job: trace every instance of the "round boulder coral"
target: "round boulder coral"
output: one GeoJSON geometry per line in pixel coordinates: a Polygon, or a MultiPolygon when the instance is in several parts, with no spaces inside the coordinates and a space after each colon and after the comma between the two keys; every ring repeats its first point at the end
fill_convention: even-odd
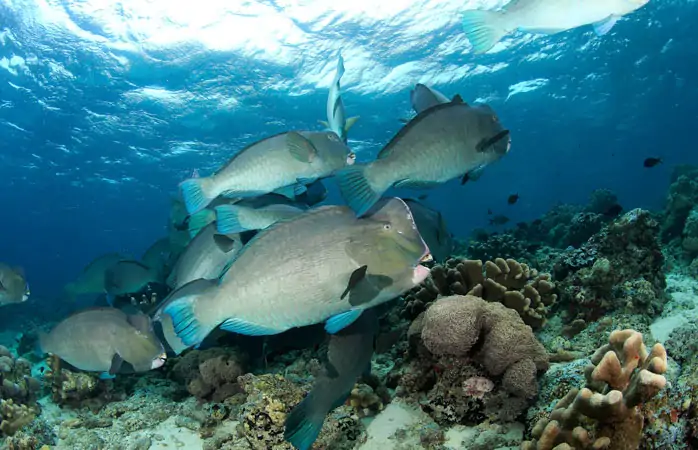
{"type": "Polygon", "coordinates": [[[479,336],[480,326],[479,322],[481,305],[484,301],[478,297],[470,296],[451,296],[440,300],[433,304],[427,311],[424,317],[422,333],[423,342],[429,351],[435,355],[465,356],[477,341],[479,336]]]}

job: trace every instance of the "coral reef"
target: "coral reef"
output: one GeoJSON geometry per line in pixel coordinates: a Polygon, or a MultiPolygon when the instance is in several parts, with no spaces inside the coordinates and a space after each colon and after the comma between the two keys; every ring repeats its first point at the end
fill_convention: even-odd
{"type": "Polygon", "coordinates": [[[48,362],[49,370],[44,373],[44,380],[51,390],[51,398],[58,405],[74,408],[88,408],[96,412],[111,401],[124,399],[125,394],[122,390],[114,390],[114,383],[110,380],[101,380],[97,374],[84,372],[75,372],[62,367],[60,359],[53,357],[49,357],[48,362]]]}
{"type": "Polygon", "coordinates": [[[608,344],[598,349],[591,359],[591,364],[585,368],[586,387],[581,389],[573,388],[557,403],[549,418],[542,418],[535,424],[531,432],[533,439],[522,444],[522,450],[548,450],[565,448],[627,450],[639,449],[645,420],[639,405],[653,399],[666,384],[667,356],[664,347],[656,343],[649,354],[644,344],[642,335],[636,331],[628,329],[611,332],[608,344]],[[593,427],[588,426],[589,418],[596,421],[593,427]]]}
{"type": "Polygon", "coordinates": [[[540,328],[545,322],[549,309],[556,301],[555,285],[548,274],[539,274],[535,269],[531,269],[525,264],[521,264],[514,260],[498,258],[494,261],[488,261],[483,265],[482,261],[451,258],[443,265],[437,265],[432,268],[430,278],[405,296],[404,316],[412,319],[425,310],[427,306],[440,296],[457,295],[475,295],[491,302],[499,302],[517,311],[526,324],[534,328],[540,328]]]}
{"type": "Polygon", "coordinates": [[[456,295],[439,299],[422,315],[413,321],[407,336],[412,342],[411,358],[408,365],[398,370],[398,393],[403,396],[417,398],[423,410],[441,424],[466,423],[478,423],[487,417],[497,421],[512,421],[527,407],[527,400],[537,395],[537,374],[548,369],[548,357],[546,351],[516,312],[497,302],[488,302],[472,295],[460,296],[456,295]]]}
{"type": "Polygon", "coordinates": [[[237,382],[239,376],[245,374],[245,357],[235,349],[217,347],[201,351],[193,350],[183,355],[172,368],[172,374],[175,379],[185,384],[187,389],[190,394],[200,399],[210,400],[214,402],[222,402],[226,399],[242,391],[237,382]]]}
{"type": "Polygon", "coordinates": [[[36,401],[39,392],[41,388],[40,382],[31,376],[31,363],[24,358],[15,358],[11,352],[5,347],[0,345],[0,436],[11,436],[32,422],[40,412],[40,408],[36,401]]]}
{"type": "Polygon", "coordinates": [[[627,213],[601,230],[590,239],[579,249],[567,251],[560,255],[555,265],[555,280],[561,295],[562,304],[567,305],[569,321],[577,319],[594,320],[607,312],[620,309],[642,313],[652,316],[659,314],[667,298],[664,292],[666,281],[663,271],[664,258],[658,240],[659,224],[647,211],[637,209],[627,213]]]}

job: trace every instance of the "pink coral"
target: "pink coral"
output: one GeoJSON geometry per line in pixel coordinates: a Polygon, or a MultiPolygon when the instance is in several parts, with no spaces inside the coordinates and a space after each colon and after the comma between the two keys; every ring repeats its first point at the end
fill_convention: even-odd
{"type": "Polygon", "coordinates": [[[466,395],[471,397],[480,399],[483,398],[486,393],[491,392],[494,388],[494,383],[487,378],[481,377],[471,377],[463,382],[463,387],[466,395]]]}

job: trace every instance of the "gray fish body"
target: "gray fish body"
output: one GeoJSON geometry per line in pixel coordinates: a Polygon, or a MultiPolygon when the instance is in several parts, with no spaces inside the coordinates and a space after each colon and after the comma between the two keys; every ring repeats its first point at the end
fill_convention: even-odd
{"type": "Polygon", "coordinates": [[[141,259],[143,263],[154,271],[155,275],[158,280],[162,279],[168,268],[167,266],[171,261],[170,241],[169,238],[161,238],[152,244],[144,253],[141,259]]]}
{"type": "Polygon", "coordinates": [[[291,328],[314,324],[351,310],[361,311],[393,298],[418,283],[426,276],[418,263],[429,252],[416,228],[406,205],[400,199],[389,199],[370,217],[358,220],[349,208],[341,206],[328,206],[315,209],[287,221],[278,223],[262,232],[242,250],[219,285],[188,299],[186,295],[163,310],[173,317],[177,333],[188,345],[199,342],[221,322],[226,330],[249,334],[276,334],[291,328]],[[352,276],[364,266],[365,279],[356,280],[352,276]]]}
{"type": "Polygon", "coordinates": [[[452,101],[443,94],[435,89],[418,82],[412,90],[410,94],[411,103],[414,110],[418,114],[434,106],[452,101]]]}
{"type": "Polygon", "coordinates": [[[288,197],[304,192],[302,186],[317,179],[327,177],[353,161],[350,150],[333,131],[317,132],[302,131],[284,133],[264,139],[242,150],[211,177],[186,180],[181,185],[188,211],[192,214],[204,208],[218,196],[223,194],[230,197],[253,197],[281,189],[290,190],[288,197]]]}
{"type": "Polygon", "coordinates": [[[217,279],[228,265],[235,257],[242,247],[239,235],[222,236],[216,230],[216,223],[211,223],[201,230],[189,244],[179,258],[167,282],[170,287],[176,289],[191,281],[199,279],[217,279]],[[227,240],[230,247],[221,248],[220,239],[227,240]]]}
{"type": "Polygon", "coordinates": [[[131,260],[122,260],[113,265],[105,271],[104,284],[104,289],[110,296],[116,296],[137,293],[146,287],[149,283],[158,281],[157,273],[150,268],[137,261],[131,260]]]}
{"type": "Polygon", "coordinates": [[[126,256],[116,253],[110,253],[101,256],[95,259],[86,266],[76,280],[66,285],[65,290],[70,295],[93,294],[105,293],[105,275],[108,269],[109,269],[120,261],[126,259],[126,256]]]}
{"type": "Polygon", "coordinates": [[[478,144],[502,131],[503,128],[490,108],[485,106],[469,106],[458,103],[448,103],[428,110],[418,116],[399,133],[366,169],[366,177],[371,184],[383,191],[395,184],[406,186],[424,184],[440,184],[497,160],[508,151],[508,139],[502,140],[492,148],[478,151],[478,144]]]}
{"type": "Polygon", "coordinates": [[[143,372],[163,365],[161,359],[164,349],[150,329],[137,328],[130,322],[129,316],[115,308],[95,308],[74,314],[61,322],[47,335],[42,336],[40,341],[42,350],[58,357],[81,370],[99,372],[107,372],[112,369],[115,355],[132,365],[137,372],[143,372]]]}
{"type": "Polygon", "coordinates": [[[309,448],[316,439],[329,412],[343,403],[350,393],[359,377],[370,368],[371,359],[374,352],[374,344],[376,335],[378,331],[378,319],[373,309],[364,312],[359,319],[348,327],[331,336],[328,347],[328,363],[325,372],[316,378],[311,390],[304,400],[291,411],[285,423],[285,439],[293,444],[297,448],[302,449],[309,448]]]}
{"type": "Polygon", "coordinates": [[[15,303],[20,303],[28,300],[30,294],[28,285],[24,276],[21,271],[6,264],[0,262],[0,306],[15,303]]]}
{"type": "Polygon", "coordinates": [[[444,261],[452,254],[454,247],[454,240],[445,222],[441,213],[429,207],[418,201],[411,199],[403,199],[410,208],[418,229],[425,242],[429,248],[431,253],[436,261],[444,261]]]}

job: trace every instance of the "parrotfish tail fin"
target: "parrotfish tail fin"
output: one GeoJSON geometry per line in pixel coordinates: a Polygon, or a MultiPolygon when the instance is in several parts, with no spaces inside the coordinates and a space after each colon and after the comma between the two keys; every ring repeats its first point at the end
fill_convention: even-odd
{"type": "Polygon", "coordinates": [[[285,440],[293,445],[298,450],[309,450],[317,438],[322,428],[327,412],[318,403],[315,395],[311,392],[307,397],[290,412],[286,419],[284,436],[285,440]]]}
{"type": "Polygon", "coordinates": [[[462,22],[464,31],[469,41],[473,47],[475,53],[484,53],[489,50],[507,34],[507,30],[502,23],[502,14],[498,12],[488,11],[473,10],[464,12],[462,22]]]}
{"type": "Polygon", "coordinates": [[[205,209],[193,214],[189,218],[188,225],[188,229],[190,237],[195,237],[201,229],[207,226],[215,220],[215,214],[208,209],[205,209]]]}
{"type": "Polygon", "coordinates": [[[170,295],[178,297],[165,307],[162,312],[171,317],[175,333],[186,346],[194,346],[200,344],[220,323],[208,323],[199,313],[207,308],[196,308],[200,302],[205,300],[213,288],[209,287],[202,289],[198,287],[193,288],[192,283],[204,282],[206,280],[196,280],[185,285],[170,295]]]}
{"type": "Polygon", "coordinates": [[[215,208],[216,216],[216,224],[218,232],[222,234],[227,234],[240,233],[249,230],[240,223],[239,216],[239,208],[232,205],[222,205],[215,208]]]}
{"type": "Polygon", "coordinates": [[[366,176],[366,172],[367,166],[355,165],[353,166],[348,166],[337,172],[337,179],[342,195],[349,206],[353,209],[357,216],[361,216],[367,212],[380,198],[384,191],[379,191],[372,186],[366,176]]]}
{"type": "Polygon", "coordinates": [[[197,178],[183,181],[180,186],[187,210],[189,214],[193,214],[205,208],[216,196],[211,194],[207,188],[209,183],[207,178],[197,178]]]}

